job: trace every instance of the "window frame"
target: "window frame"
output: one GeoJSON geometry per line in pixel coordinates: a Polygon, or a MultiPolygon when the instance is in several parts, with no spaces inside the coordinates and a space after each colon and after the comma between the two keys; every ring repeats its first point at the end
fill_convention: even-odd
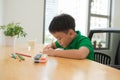
{"type": "Polygon", "coordinates": [[[90,31],[88,36],[91,41],[92,41],[92,38],[95,33],[108,33],[108,48],[95,48],[95,50],[109,50],[110,48],[110,43],[111,33],[120,33],[120,29],[108,28],[104,28],[100,29],[94,29],[90,30],[90,31]]]}
{"type": "Polygon", "coordinates": [[[96,17],[103,18],[109,19],[108,20],[108,27],[111,27],[111,19],[112,7],[112,0],[109,1],[109,14],[107,15],[95,14],[91,13],[91,4],[93,1],[94,0],[89,0],[88,7],[88,30],[87,30],[89,33],[90,29],[91,25],[90,27],[91,17],[95,17],[98,18],[96,17]]]}

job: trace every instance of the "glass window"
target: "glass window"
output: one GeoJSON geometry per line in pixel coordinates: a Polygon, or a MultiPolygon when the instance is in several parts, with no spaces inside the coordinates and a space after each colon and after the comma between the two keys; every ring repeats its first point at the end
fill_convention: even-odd
{"type": "Polygon", "coordinates": [[[76,25],[76,30],[78,30],[82,32],[80,33],[87,36],[87,27],[86,29],[87,23],[88,7],[88,0],[45,0],[45,32],[44,43],[50,43],[51,41],[51,39],[53,36],[52,37],[48,30],[49,25],[53,17],[59,14],[64,13],[70,14],[70,15],[74,17],[76,25]],[[67,6],[66,4],[67,2],[67,6]]]}
{"type": "Polygon", "coordinates": [[[98,28],[104,28],[108,27],[108,22],[110,21],[106,18],[96,17],[91,17],[91,23],[90,21],[91,25],[90,23],[91,29],[98,28]]]}
{"type": "Polygon", "coordinates": [[[90,29],[99,28],[105,28],[110,27],[111,17],[111,13],[110,15],[111,9],[110,8],[111,4],[110,6],[111,0],[90,0],[90,5],[91,5],[89,9],[91,11],[89,12],[90,14],[88,22],[89,23],[88,26],[90,26],[90,29]]]}
{"type": "Polygon", "coordinates": [[[104,49],[105,48],[106,49],[107,48],[108,50],[109,46],[108,48],[109,44],[108,46],[110,35],[109,37],[109,33],[94,33],[91,41],[92,41],[92,43],[94,47],[94,49],[104,49]]]}
{"type": "Polygon", "coordinates": [[[109,1],[111,0],[93,0],[93,2],[91,4],[91,12],[92,14],[96,14],[109,15],[109,1]]]}
{"type": "MultiPolygon", "coordinates": [[[[91,41],[93,45],[95,50],[99,50],[97,49],[101,50],[104,49],[109,50],[107,49],[112,50],[114,48],[118,49],[117,48],[117,46],[120,39],[120,34],[116,32],[95,32],[92,37],[91,40],[91,41]]],[[[115,51],[115,50],[114,49],[114,51],[115,51]]]]}
{"type": "Polygon", "coordinates": [[[110,19],[111,21],[110,10],[111,10],[110,7],[111,0],[51,0],[45,0],[45,24],[44,39],[44,43],[48,43],[51,42],[51,38],[53,38],[53,36],[49,33],[48,28],[51,21],[53,17],[59,14],[63,13],[67,13],[71,15],[75,18],[76,26],[76,30],[82,31],[81,32],[81,34],[87,36],[87,31],[89,31],[89,29],[100,28],[105,28],[110,27],[110,19]],[[89,1],[89,2],[91,6],[89,8],[89,17],[88,14],[88,1],[89,1]],[[67,6],[66,4],[67,2],[67,6]]]}

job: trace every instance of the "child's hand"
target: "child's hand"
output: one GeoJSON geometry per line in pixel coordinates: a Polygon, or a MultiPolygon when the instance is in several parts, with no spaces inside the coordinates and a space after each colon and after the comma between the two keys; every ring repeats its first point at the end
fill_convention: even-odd
{"type": "Polygon", "coordinates": [[[48,45],[46,45],[43,49],[43,50],[47,49],[52,48],[52,45],[50,44],[48,45]]]}
{"type": "Polygon", "coordinates": [[[53,48],[51,49],[55,49],[56,48],[55,43],[50,43],[52,44],[46,45],[43,49],[43,50],[53,48]]]}
{"type": "Polygon", "coordinates": [[[54,56],[55,49],[49,48],[47,49],[43,49],[43,54],[48,54],[50,56],[54,56]]]}

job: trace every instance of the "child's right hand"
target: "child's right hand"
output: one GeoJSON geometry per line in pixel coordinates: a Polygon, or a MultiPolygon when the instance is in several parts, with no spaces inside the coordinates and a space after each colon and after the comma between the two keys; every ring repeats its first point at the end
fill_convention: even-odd
{"type": "Polygon", "coordinates": [[[55,43],[53,42],[50,44],[46,45],[43,49],[43,50],[48,49],[52,48],[50,49],[56,49],[55,43]]]}
{"type": "Polygon", "coordinates": [[[52,48],[52,45],[50,44],[48,45],[47,45],[42,49],[44,50],[52,48]]]}

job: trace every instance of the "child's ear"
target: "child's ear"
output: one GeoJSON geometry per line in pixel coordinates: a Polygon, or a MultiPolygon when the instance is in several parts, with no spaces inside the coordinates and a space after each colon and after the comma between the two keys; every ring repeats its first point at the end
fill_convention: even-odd
{"type": "Polygon", "coordinates": [[[70,29],[68,33],[69,35],[73,35],[75,33],[74,30],[70,29]]]}

